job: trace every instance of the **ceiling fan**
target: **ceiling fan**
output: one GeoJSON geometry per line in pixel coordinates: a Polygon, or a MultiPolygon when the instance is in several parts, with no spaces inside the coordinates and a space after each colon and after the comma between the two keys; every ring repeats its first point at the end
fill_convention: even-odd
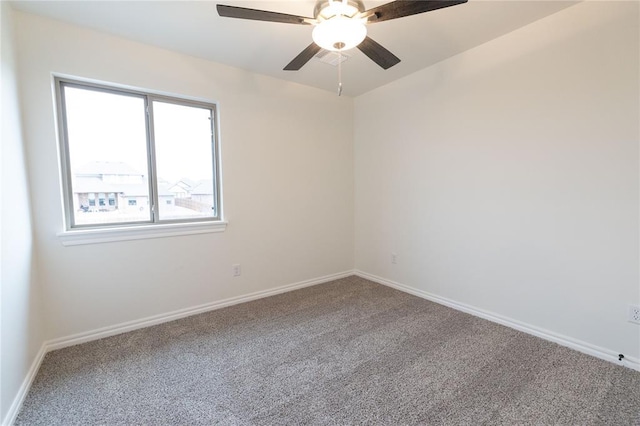
{"type": "Polygon", "coordinates": [[[315,26],[312,33],[313,42],[283,68],[287,71],[297,71],[323,48],[330,51],[342,52],[356,47],[377,64],[385,70],[399,63],[400,59],[388,50],[367,36],[366,25],[431,11],[468,2],[465,0],[397,0],[365,11],[362,0],[318,0],[314,9],[313,18],[298,16],[276,12],[218,4],[217,9],[219,15],[225,17],[303,25],[311,25],[315,26]]]}

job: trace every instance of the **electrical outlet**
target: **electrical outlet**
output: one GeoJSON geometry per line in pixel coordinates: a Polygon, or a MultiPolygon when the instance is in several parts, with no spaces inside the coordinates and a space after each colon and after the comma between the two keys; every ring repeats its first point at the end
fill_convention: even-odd
{"type": "Polygon", "coordinates": [[[236,277],[241,276],[241,265],[239,264],[235,264],[231,267],[233,267],[233,276],[236,277]]]}
{"type": "Polygon", "coordinates": [[[392,253],[391,256],[391,263],[393,264],[397,264],[397,255],[396,253],[392,253]]]}
{"type": "Polygon", "coordinates": [[[640,324],[640,306],[636,305],[630,305],[629,308],[629,316],[628,321],[633,323],[640,324]]]}

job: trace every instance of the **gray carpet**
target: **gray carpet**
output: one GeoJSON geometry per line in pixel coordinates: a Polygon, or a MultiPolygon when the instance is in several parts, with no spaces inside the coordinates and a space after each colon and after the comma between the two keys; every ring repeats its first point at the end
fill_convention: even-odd
{"type": "Polygon", "coordinates": [[[344,279],[48,353],[18,417],[15,425],[236,425],[463,424],[522,424],[621,425],[640,424],[640,373],[565,348],[513,330],[356,277],[344,279]]]}

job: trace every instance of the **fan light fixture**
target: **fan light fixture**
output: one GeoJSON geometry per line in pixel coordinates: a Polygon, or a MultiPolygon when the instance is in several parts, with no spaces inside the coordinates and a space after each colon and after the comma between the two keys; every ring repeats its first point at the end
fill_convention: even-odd
{"type": "Polygon", "coordinates": [[[349,18],[342,15],[337,15],[316,25],[312,33],[313,41],[319,46],[327,50],[334,51],[343,51],[351,49],[357,46],[366,38],[367,32],[365,24],[360,19],[349,18]]]}
{"type": "Polygon", "coordinates": [[[346,0],[328,0],[328,2],[319,2],[315,12],[317,22],[312,34],[313,41],[319,46],[330,51],[343,51],[351,49],[357,46],[366,38],[367,30],[365,24],[367,19],[361,19],[358,15],[360,11],[357,3],[346,0]]]}
{"type": "Polygon", "coordinates": [[[338,52],[338,95],[342,91],[341,74],[341,58],[342,52],[356,47],[364,54],[385,70],[399,63],[400,59],[367,35],[366,25],[405,17],[432,11],[464,3],[469,0],[395,0],[366,10],[362,0],[316,0],[312,18],[265,10],[253,9],[235,6],[218,4],[216,6],[219,15],[223,17],[301,25],[311,25],[315,27],[312,33],[313,43],[306,47],[288,64],[284,67],[283,71],[298,71],[323,48],[329,51],[338,52]]]}

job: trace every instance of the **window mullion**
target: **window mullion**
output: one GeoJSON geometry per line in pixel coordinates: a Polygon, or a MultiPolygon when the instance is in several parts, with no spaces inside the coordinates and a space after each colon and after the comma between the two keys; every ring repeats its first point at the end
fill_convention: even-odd
{"type": "Polygon", "coordinates": [[[147,135],[147,140],[149,155],[149,185],[150,201],[151,220],[155,223],[159,222],[159,204],[157,174],[156,165],[155,140],[153,116],[153,103],[149,96],[145,96],[147,135]]]}

